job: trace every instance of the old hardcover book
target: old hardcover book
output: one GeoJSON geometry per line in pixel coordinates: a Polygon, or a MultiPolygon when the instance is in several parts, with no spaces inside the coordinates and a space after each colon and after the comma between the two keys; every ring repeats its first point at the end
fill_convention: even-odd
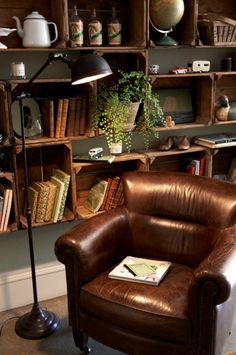
{"type": "Polygon", "coordinates": [[[54,184],[50,181],[46,181],[45,184],[49,187],[47,203],[47,209],[46,207],[45,217],[44,219],[46,222],[51,220],[52,218],[52,214],[55,198],[57,190],[57,188],[55,184],[54,184]]]}
{"type": "Polygon", "coordinates": [[[55,101],[46,99],[46,100],[43,101],[43,128],[44,134],[50,138],[54,138],[54,102],[55,101]]]}
{"type": "Polygon", "coordinates": [[[5,226],[6,222],[7,213],[8,209],[9,198],[10,190],[13,190],[7,185],[9,184],[1,183],[0,184],[0,188],[1,196],[3,196],[3,201],[2,216],[0,226],[0,231],[4,231],[5,226]]]}
{"type": "Polygon", "coordinates": [[[80,128],[80,124],[82,108],[82,97],[77,97],[76,101],[75,116],[74,132],[74,136],[78,136],[79,134],[80,128]]]}
{"type": "Polygon", "coordinates": [[[3,195],[0,191],[0,226],[1,224],[1,220],[3,215],[3,211],[4,199],[3,195]]]}
{"type": "Polygon", "coordinates": [[[64,99],[58,99],[57,102],[57,106],[56,121],[55,134],[55,138],[60,138],[61,128],[62,116],[63,100],[64,99]]]}
{"type": "Polygon", "coordinates": [[[57,223],[59,214],[60,212],[60,208],[63,195],[64,187],[64,183],[59,179],[55,176],[51,176],[50,180],[51,180],[52,183],[56,185],[57,189],[57,190],[53,206],[52,217],[52,221],[55,223],[57,223]]]}
{"type": "Polygon", "coordinates": [[[76,97],[72,97],[69,99],[68,114],[67,122],[66,135],[67,137],[74,136],[74,132],[75,118],[76,100],[76,97]]]}
{"type": "Polygon", "coordinates": [[[86,126],[88,110],[88,97],[89,96],[86,95],[82,96],[81,111],[80,115],[79,130],[79,135],[85,135],[86,130],[86,126]]]}
{"type": "Polygon", "coordinates": [[[104,208],[106,210],[110,209],[109,208],[110,203],[113,195],[116,188],[117,178],[116,176],[112,176],[111,181],[111,182],[108,194],[104,208]]]}
{"type": "Polygon", "coordinates": [[[32,222],[35,222],[37,206],[39,192],[31,186],[30,186],[28,190],[29,196],[29,203],[31,210],[31,216],[32,222]]]}
{"type": "Polygon", "coordinates": [[[158,285],[168,271],[171,265],[171,263],[167,261],[155,260],[148,259],[144,258],[139,258],[131,256],[127,256],[124,260],[115,267],[108,275],[108,277],[116,279],[142,283],[154,285],[158,285]]]}
{"type": "Polygon", "coordinates": [[[63,100],[62,111],[61,127],[60,130],[60,138],[61,138],[65,137],[66,131],[67,120],[68,112],[69,99],[64,98],[63,100]]]}
{"type": "Polygon", "coordinates": [[[117,192],[120,181],[120,177],[119,176],[115,176],[113,179],[113,180],[110,193],[109,194],[107,204],[107,208],[105,209],[111,209],[112,207],[113,201],[115,198],[116,192],[117,192]]]}
{"type": "Polygon", "coordinates": [[[111,208],[115,208],[121,205],[123,200],[123,186],[122,181],[121,179],[118,187],[116,193],[112,202],[112,204],[111,208]]]}
{"type": "Polygon", "coordinates": [[[63,216],[65,208],[68,191],[70,182],[70,175],[66,173],[60,169],[55,169],[54,174],[55,178],[56,177],[64,183],[64,187],[62,199],[60,207],[60,211],[58,216],[58,220],[61,220],[63,216]]]}
{"type": "Polygon", "coordinates": [[[84,202],[84,207],[86,208],[90,211],[94,213],[98,212],[103,202],[104,197],[106,193],[107,185],[108,187],[108,182],[105,180],[97,178],[97,179],[95,183],[90,190],[84,202]]]}
{"type": "Polygon", "coordinates": [[[106,203],[108,198],[109,193],[112,183],[112,177],[110,176],[100,176],[100,179],[103,180],[107,181],[107,185],[106,190],[104,194],[103,201],[99,209],[101,210],[105,210],[106,203]]]}
{"type": "Polygon", "coordinates": [[[49,190],[48,186],[44,184],[41,182],[33,182],[32,187],[39,193],[38,196],[36,213],[35,220],[36,223],[43,223],[44,221],[47,206],[47,202],[49,190]]]}
{"type": "Polygon", "coordinates": [[[9,221],[11,209],[12,203],[13,194],[13,190],[12,189],[8,189],[7,205],[6,208],[5,217],[3,227],[3,231],[7,231],[7,229],[9,221]]]}

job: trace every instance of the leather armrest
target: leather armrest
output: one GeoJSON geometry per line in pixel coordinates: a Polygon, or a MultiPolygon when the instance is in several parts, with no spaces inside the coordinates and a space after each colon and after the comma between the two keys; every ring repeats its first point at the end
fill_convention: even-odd
{"type": "Polygon", "coordinates": [[[235,226],[222,232],[215,244],[214,248],[208,256],[208,257],[203,260],[194,271],[195,278],[193,283],[190,288],[189,301],[190,299],[189,312],[194,317],[198,312],[198,307],[203,307],[205,304],[206,312],[208,312],[213,307],[226,301],[232,293],[232,289],[236,286],[236,275],[235,271],[236,267],[236,237],[235,226]]]}
{"type": "Polygon", "coordinates": [[[77,225],[72,229],[64,234],[56,241],[55,248],[55,253],[58,259],[63,263],[71,270],[77,270],[81,283],[86,282],[108,268],[119,262],[122,258],[128,254],[131,246],[131,233],[129,225],[127,213],[123,207],[119,209],[110,210],[95,216],[77,225]]]}

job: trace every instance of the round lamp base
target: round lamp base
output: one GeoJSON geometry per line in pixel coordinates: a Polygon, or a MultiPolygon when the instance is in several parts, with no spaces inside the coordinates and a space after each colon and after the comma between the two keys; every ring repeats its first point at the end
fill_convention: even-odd
{"type": "Polygon", "coordinates": [[[33,305],[32,311],[20,317],[16,323],[15,327],[15,331],[17,335],[23,338],[28,339],[37,339],[44,338],[50,335],[55,332],[58,328],[60,322],[58,317],[53,313],[48,311],[42,310],[38,304],[33,305]]]}

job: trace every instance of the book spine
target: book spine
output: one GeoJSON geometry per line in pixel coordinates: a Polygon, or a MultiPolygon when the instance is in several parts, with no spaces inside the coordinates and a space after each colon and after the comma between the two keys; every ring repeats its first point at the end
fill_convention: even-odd
{"type": "Polygon", "coordinates": [[[44,221],[50,221],[52,218],[52,214],[55,198],[57,190],[57,189],[56,185],[55,185],[49,181],[47,182],[46,182],[49,188],[47,204],[47,207],[45,215],[44,221]]]}
{"type": "Polygon", "coordinates": [[[56,138],[60,138],[61,127],[62,115],[63,99],[58,99],[57,106],[56,124],[55,137],[56,138]]]}
{"type": "Polygon", "coordinates": [[[75,119],[74,132],[74,136],[78,136],[79,135],[80,127],[81,114],[82,104],[82,97],[77,97],[76,102],[75,119]]]}
{"type": "Polygon", "coordinates": [[[53,100],[49,100],[49,134],[50,138],[54,138],[54,128],[55,130],[54,123],[54,102],[53,100]]]}
{"type": "Polygon", "coordinates": [[[59,169],[56,169],[54,175],[64,183],[64,189],[61,203],[60,207],[60,211],[58,216],[58,220],[61,220],[63,217],[64,212],[66,203],[66,200],[68,192],[70,181],[70,175],[61,173],[59,169]]]}
{"type": "Polygon", "coordinates": [[[115,196],[117,192],[118,186],[120,181],[120,177],[116,176],[114,180],[114,182],[112,186],[113,192],[112,190],[110,201],[108,201],[108,209],[111,209],[112,207],[113,201],[115,198],[115,196]]]}
{"type": "Polygon", "coordinates": [[[33,186],[39,193],[37,205],[36,215],[35,219],[36,223],[43,223],[44,221],[46,210],[48,195],[48,188],[40,183],[34,183],[33,186]]]}
{"type": "Polygon", "coordinates": [[[66,136],[69,137],[74,135],[75,116],[76,103],[76,99],[77,98],[73,97],[69,99],[68,115],[68,119],[66,132],[66,136]]]}
{"type": "Polygon", "coordinates": [[[62,112],[61,126],[60,133],[60,138],[64,138],[65,137],[66,129],[67,120],[68,112],[69,99],[63,99],[62,112]]]}
{"type": "Polygon", "coordinates": [[[82,97],[81,110],[80,118],[79,131],[79,135],[84,135],[86,131],[86,121],[88,109],[88,97],[87,95],[82,97]]]}

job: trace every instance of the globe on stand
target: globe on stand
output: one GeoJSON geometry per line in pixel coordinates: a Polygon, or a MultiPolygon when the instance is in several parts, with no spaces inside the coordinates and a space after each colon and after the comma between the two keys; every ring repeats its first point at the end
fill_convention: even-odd
{"type": "Polygon", "coordinates": [[[150,0],[150,22],[154,29],[160,33],[164,34],[155,44],[159,45],[172,46],[178,45],[177,41],[176,41],[167,34],[173,31],[172,27],[176,26],[182,18],[184,13],[184,0],[150,0]]]}

